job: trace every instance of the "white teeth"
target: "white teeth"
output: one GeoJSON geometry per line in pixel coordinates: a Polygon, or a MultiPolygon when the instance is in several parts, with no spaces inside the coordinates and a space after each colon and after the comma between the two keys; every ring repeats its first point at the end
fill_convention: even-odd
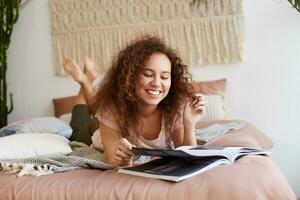
{"type": "Polygon", "coordinates": [[[159,95],[160,91],[154,90],[146,90],[147,92],[153,95],[159,95]]]}

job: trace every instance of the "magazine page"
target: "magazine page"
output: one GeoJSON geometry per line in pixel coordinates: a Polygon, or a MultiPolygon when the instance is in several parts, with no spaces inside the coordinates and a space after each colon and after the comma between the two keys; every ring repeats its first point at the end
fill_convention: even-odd
{"type": "Polygon", "coordinates": [[[182,151],[193,156],[201,157],[204,156],[223,156],[225,157],[233,163],[236,160],[242,157],[243,156],[252,154],[268,154],[272,153],[268,151],[260,148],[244,147],[202,147],[200,146],[196,147],[186,146],[182,146],[175,149],[181,151],[182,151]]]}
{"type": "Polygon", "coordinates": [[[217,147],[187,146],[182,146],[175,149],[157,149],[137,148],[133,148],[133,153],[136,155],[143,155],[161,157],[181,157],[186,158],[199,159],[199,157],[215,157],[220,159],[221,158],[226,158],[232,162],[232,163],[237,159],[245,155],[252,154],[267,154],[271,153],[267,151],[259,148],[239,147],[217,147]]]}
{"type": "Polygon", "coordinates": [[[157,149],[137,148],[133,148],[132,150],[135,155],[142,155],[160,157],[179,157],[195,159],[199,159],[199,157],[215,157],[219,159],[224,158],[228,159],[232,162],[237,155],[237,154],[240,149],[241,148],[235,147],[225,147],[227,148],[219,147],[213,147],[215,148],[207,147],[183,146],[182,146],[175,149],[157,149]]]}
{"type": "Polygon", "coordinates": [[[214,156],[221,156],[226,158],[232,162],[234,161],[234,160],[241,148],[239,147],[201,147],[203,146],[196,147],[186,146],[182,146],[177,148],[176,149],[184,152],[193,156],[201,157],[214,156]]]}
{"type": "Polygon", "coordinates": [[[256,148],[252,148],[245,147],[241,148],[239,152],[233,159],[235,161],[244,156],[249,155],[268,155],[272,154],[272,152],[268,150],[264,149],[256,148]]]}

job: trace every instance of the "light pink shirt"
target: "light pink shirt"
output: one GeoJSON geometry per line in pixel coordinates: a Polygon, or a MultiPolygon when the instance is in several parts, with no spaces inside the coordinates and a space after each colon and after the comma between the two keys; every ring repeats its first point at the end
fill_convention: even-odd
{"type": "MultiPolygon", "coordinates": [[[[138,147],[149,148],[153,149],[158,148],[162,149],[169,148],[171,147],[169,143],[167,141],[170,135],[171,134],[166,132],[165,127],[164,119],[162,119],[162,125],[161,130],[157,138],[156,138],[152,140],[148,140],[142,137],[143,136],[138,136],[137,139],[138,144],[136,144],[138,147]]],[[[121,131],[121,129],[114,112],[110,110],[102,115],[102,117],[98,112],[95,117],[102,123],[106,126],[118,131],[121,131]]],[[[92,137],[92,146],[99,149],[103,149],[103,144],[101,138],[101,134],[100,129],[96,130],[92,137]]],[[[173,130],[175,130],[180,127],[182,123],[182,119],[177,119],[173,130]]]]}

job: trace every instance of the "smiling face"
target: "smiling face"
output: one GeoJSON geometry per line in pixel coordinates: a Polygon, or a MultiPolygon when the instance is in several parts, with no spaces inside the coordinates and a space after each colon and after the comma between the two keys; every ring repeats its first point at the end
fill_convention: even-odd
{"type": "Polygon", "coordinates": [[[171,84],[171,63],[169,59],[165,54],[159,53],[153,53],[150,57],[145,63],[140,72],[136,81],[136,94],[140,100],[140,106],[157,106],[167,95],[169,91],[171,84]]]}

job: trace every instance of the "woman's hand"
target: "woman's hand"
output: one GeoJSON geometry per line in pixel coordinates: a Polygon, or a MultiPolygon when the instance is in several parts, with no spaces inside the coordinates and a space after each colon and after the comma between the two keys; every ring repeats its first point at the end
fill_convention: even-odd
{"type": "Polygon", "coordinates": [[[128,163],[131,159],[133,155],[132,151],[131,151],[134,146],[125,138],[120,138],[119,142],[116,147],[115,159],[119,161],[124,161],[123,162],[128,164],[128,163]]]}
{"type": "Polygon", "coordinates": [[[195,136],[195,127],[196,123],[200,120],[205,111],[205,102],[204,97],[203,95],[199,93],[194,95],[193,98],[188,98],[184,106],[183,115],[183,124],[182,128],[177,128],[173,134],[173,141],[176,147],[181,146],[187,145],[192,146],[196,146],[197,142],[195,136]]]}
{"type": "Polygon", "coordinates": [[[186,103],[184,108],[183,119],[184,124],[190,125],[194,126],[201,118],[202,116],[205,112],[205,96],[200,93],[196,94],[194,94],[193,98],[188,99],[186,103]]]}

